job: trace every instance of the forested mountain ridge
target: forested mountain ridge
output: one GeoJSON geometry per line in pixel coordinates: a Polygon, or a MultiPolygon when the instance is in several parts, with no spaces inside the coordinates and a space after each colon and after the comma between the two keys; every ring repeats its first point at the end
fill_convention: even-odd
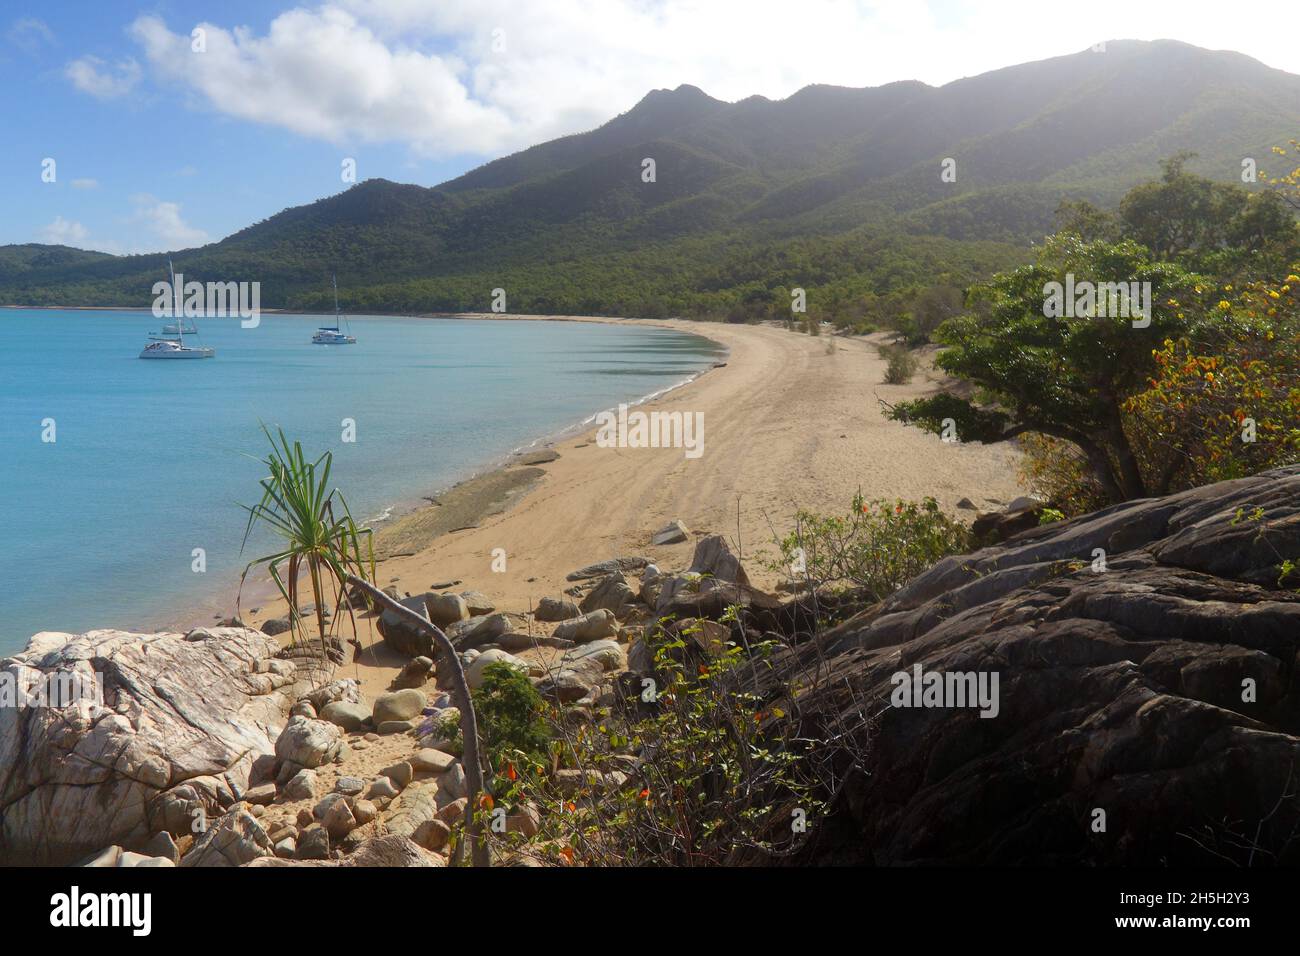
{"type": "MultiPolygon", "coordinates": [[[[347,309],[424,312],[486,309],[493,288],[505,288],[510,311],[616,314],[711,313],[776,309],[793,285],[820,291],[815,301],[881,296],[936,282],[965,283],[1025,258],[1029,244],[1050,230],[1054,211],[1064,198],[1113,203],[1132,185],[1156,176],[1160,159],[1190,148],[1199,154],[1188,168],[1219,181],[1238,181],[1244,157],[1267,167],[1271,149],[1300,130],[1300,79],[1235,53],[1209,51],[1172,41],[1114,41],[1105,48],[1007,68],[935,87],[910,80],[864,90],[812,85],[778,102],[757,97],[726,104],[689,85],[650,93],[631,110],[595,130],[555,140],[489,163],[433,189],[373,179],[308,205],[291,208],[208,246],[172,253],[177,268],[191,278],[260,281],[265,307],[319,308],[328,302],[328,272],[337,270],[347,309]],[[955,161],[955,182],[939,176],[945,159],[955,161]],[[654,182],[642,179],[646,158],[654,159],[654,182]]],[[[0,303],[141,306],[166,266],[164,255],[116,257],[30,245],[0,247],[0,303]]]]}

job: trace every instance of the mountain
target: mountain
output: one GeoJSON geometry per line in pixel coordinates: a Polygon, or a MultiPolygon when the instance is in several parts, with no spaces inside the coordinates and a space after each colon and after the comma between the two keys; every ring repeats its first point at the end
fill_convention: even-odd
{"type": "MultiPolygon", "coordinates": [[[[1100,52],[1090,51],[1001,69],[937,87],[910,81],[863,89],[812,85],[779,102],[756,96],[726,104],[691,86],[652,92],[628,112],[592,131],[555,140],[492,162],[433,189],[373,179],[306,206],[291,208],[208,246],[172,253],[178,270],[195,279],[260,281],[266,307],[319,308],[327,303],[328,271],[336,268],[349,310],[452,311],[487,308],[492,288],[505,288],[510,311],[630,314],[779,307],[787,289],[799,285],[839,300],[890,293],[935,282],[963,283],[1026,257],[1029,244],[1050,230],[1054,209],[1066,197],[1113,203],[1131,186],[1158,176],[1160,160],[1186,148],[1199,153],[1187,168],[1215,179],[1238,182],[1243,157],[1265,158],[1300,129],[1300,79],[1236,53],[1210,51],[1173,41],[1112,41],[1100,52]],[[941,180],[941,163],[955,159],[956,182],[941,180]],[[641,178],[645,158],[655,160],[654,182],[641,178]]],[[[31,245],[0,247],[0,301],[24,304],[146,304],[152,283],[166,270],[164,255],[118,257],[31,245]]]]}

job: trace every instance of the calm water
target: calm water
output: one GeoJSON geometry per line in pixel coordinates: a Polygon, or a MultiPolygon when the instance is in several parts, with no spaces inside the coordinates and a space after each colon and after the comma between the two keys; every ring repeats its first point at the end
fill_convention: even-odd
{"type": "Polygon", "coordinates": [[[541,437],[573,425],[599,410],[672,386],[716,360],[716,346],[696,335],[641,327],[561,322],[513,322],[356,317],[349,320],[357,346],[326,347],[309,344],[319,316],[263,316],[260,328],[244,329],[231,318],[201,323],[202,343],[217,348],[215,360],[142,362],[136,356],[160,323],[147,313],[0,310],[0,522],[7,539],[0,548],[0,656],[21,648],[35,631],[150,626],[168,612],[233,586],[244,563],[263,549],[238,554],[246,516],[239,505],[256,503],[263,469],[255,459],[266,452],[258,420],[282,427],[310,453],[334,451],[334,479],[356,516],[373,520],[394,507],[445,487],[541,437]],[[193,573],[191,552],[206,549],[207,573],[193,573]],[[356,442],[342,442],[342,419],[356,420],[356,442]],[[56,442],[42,442],[42,421],[55,421],[56,442]]]}

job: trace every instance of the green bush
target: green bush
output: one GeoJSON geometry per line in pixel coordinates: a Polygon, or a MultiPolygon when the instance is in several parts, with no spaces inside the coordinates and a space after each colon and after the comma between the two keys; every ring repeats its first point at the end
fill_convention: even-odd
{"type": "MultiPolygon", "coordinates": [[[[551,736],[546,718],[546,706],[527,674],[504,662],[493,662],[484,667],[482,684],[472,694],[479,732],[490,767],[497,771],[511,764],[540,764],[548,760],[551,736]]],[[[463,739],[459,718],[432,721],[428,732],[444,735],[450,742],[449,750],[458,755],[463,753],[463,739]]]]}
{"type": "Polygon", "coordinates": [[[916,372],[919,364],[916,358],[905,345],[897,344],[881,345],[878,350],[881,357],[886,360],[887,366],[884,383],[899,385],[908,383],[916,372]]]}
{"type": "Polygon", "coordinates": [[[971,536],[968,527],[942,513],[933,497],[919,502],[866,500],[859,494],[854,499],[848,516],[824,516],[800,510],[796,516],[796,528],[781,541],[782,564],[776,567],[800,579],[810,578],[814,586],[854,586],[866,589],[876,601],[882,599],[947,555],[968,551],[971,536]]]}

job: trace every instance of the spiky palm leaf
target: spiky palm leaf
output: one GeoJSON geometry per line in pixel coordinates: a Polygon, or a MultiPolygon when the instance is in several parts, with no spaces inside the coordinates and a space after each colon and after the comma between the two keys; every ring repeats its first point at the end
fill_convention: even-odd
{"type": "Polygon", "coordinates": [[[322,650],[325,655],[327,632],[323,611],[327,587],[335,603],[331,620],[338,623],[342,609],[346,606],[355,636],[356,622],[345,584],[349,574],[372,582],[374,575],[373,533],[370,528],[358,528],[340,492],[329,485],[333,454],[327,451],[314,461],[308,460],[299,441],[290,442],[280,428],[274,436],[264,423],[261,427],[272,447],[264,462],[270,474],[259,482],[264,492],[257,506],[242,506],[249,513],[241,553],[256,523],[267,525],[283,542],[283,550],[251,560],[241,574],[240,591],[250,570],[265,564],[290,610],[291,639],[297,644],[300,633],[305,640],[308,630],[300,612],[298,579],[305,569],[310,580],[322,650]],[[367,554],[363,560],[360,538],[366,538],[367,554]],[[336,503],[343,516],[336,516],[336,503]]]}

